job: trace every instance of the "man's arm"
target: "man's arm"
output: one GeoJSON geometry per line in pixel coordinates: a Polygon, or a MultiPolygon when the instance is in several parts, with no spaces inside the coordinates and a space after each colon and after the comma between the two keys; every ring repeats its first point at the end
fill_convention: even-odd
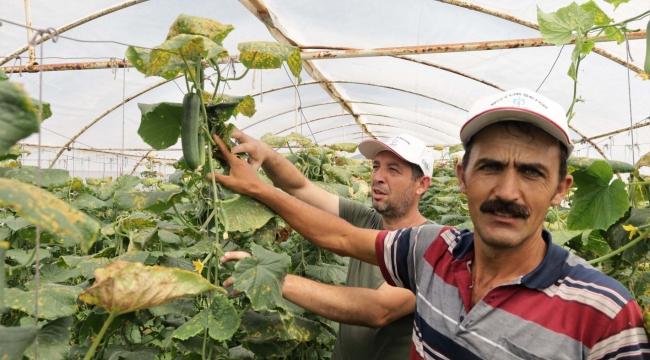
{"type": "Polygon", "coordinates": [[[339,197],[330,193],[314,184],[310,181],[289,161],[283,156],[275,151],[269,146],[245,134],[237,129],[230,135],[240,143],[232,148],[232,153],[247,153],[249,156],[248,161],[255,170],[261,166],[268,178],[272,181],[275,186],[305,202],[318,208],[324,210],[337,216],[339,215],[339,197]]]}
{"type": "Polygon", "coordinates": [[[252,167],[245,161],[232,154],[219,137],[214,136],[214,140],[222,151],[224,159],[229,162],[231,168],[229,177],[218,173],[208,174],[208,178],[214,177],[216,181],[237,192],[258,199],[277,213],[295,230],[314,244],[342,256],[349,256],[371,264],[377,265],[375,246],[375,240],[379,231],[375,230],[357,228],[340,218],[310,205],[276,189],[272,186],[263,182],[252,167]]]}
{"type": "Polygon", "coordinates": [[[407,289],[393,287],[384,282],[377,290],[365,288],[328,285],[308,279],[293,275],[287,275],[283,289],[283,297],[292,302],[312,312],[331,320],[347,324],[364,326],[376,328],[382,327],[406,315],[415,312],[415,295],[407,289]]]}
{"type": "MultiPolygon", "coordinates": [[[[337,322],[348,324],[377,328],[382,327],[415,311],[415,297],[411,291],[404,289],[393,287],[385,283],[380,286],[377,290],[365,288],[329,285],[294,275],[287,275],[282,290],[284,298],[311,312],[337,322]]],[[[243,251],[226,252],[220,260],[224,262],[238,260],[251,255],[243,251]]],[[[224,288],[232,285],[234,279],[230,278],[223,283],[224,288]]]]}

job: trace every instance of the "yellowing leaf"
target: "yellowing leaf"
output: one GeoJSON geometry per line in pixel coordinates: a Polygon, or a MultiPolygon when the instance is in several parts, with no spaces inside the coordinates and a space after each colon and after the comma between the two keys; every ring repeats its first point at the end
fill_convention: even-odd
{"type": "Polygon", "coordinates": [[[65,235],[79,241],[82,251],[87,252],[99,235],[100,225],[98,221],[64,202],[50,193],[34,186],[10,179],[0,178],[0,207],[11,207],[24,219],[35,225],[39,225],[45,230],[52,234],[65,235]]]}
{"type": "Polygon", "coordinates": [[[108,312],[121,314],[133,311],[162,305],[170,301],[187,296],[193,296],[211,290],[221,289],[211,284],[203,277],[192,272],[175,268],[169,268],[161,266],[146,266],[141,263],[132,263],[118,260],[101,269],[95,271],[95,281],[94,285],[79,295],[79,299],[89,304],[98,305],[105,308],[108,312]]]}
{"type": "Polygon", "coordinates": [[[635,75],[635,77],[639,77],[644,81],[650,79],[650,76],[648,74],[644,73],[639,73],[635,75]]]}

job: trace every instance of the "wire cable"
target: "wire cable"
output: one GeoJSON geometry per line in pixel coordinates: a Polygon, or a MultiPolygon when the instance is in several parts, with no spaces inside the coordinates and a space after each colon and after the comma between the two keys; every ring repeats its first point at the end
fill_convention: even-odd
{"type": "Polygon", "coordinates": [[[299,105],[298,110],[307,125],[316,145],[318,145],[318,143],[316,139],[308,121],[306,118],[302,109],[302,103],[300,94],[298,90],[298,87],[291,78],[285,64],[283,62],[283,67],[291,83],[295,88],[298,96],[299,105]]]}

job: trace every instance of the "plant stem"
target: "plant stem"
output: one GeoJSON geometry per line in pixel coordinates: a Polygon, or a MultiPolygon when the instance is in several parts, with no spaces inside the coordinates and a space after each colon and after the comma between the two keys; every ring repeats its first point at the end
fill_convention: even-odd
{"type": "Polygon", "coordinates": [[[84,358],[84,360],[90,360],[93,356],[98,346],[106,332],[109,326],[113,320],[118,314],[118,312],[116,311],[111,313],[110,314],[108,318],[104,323],[99,333],[93,342],[88,352],[84,358]]]}
{"type": "Polygon", "coordinates": [[[185,219],[178,211],[174,203],[172,203],[172,207],[173,207],[175,213],[179,219],[183,224],[184,225],[197,235],[200,234],[200,230],[198,230],[185,219]]]}
{"type": "Polygon", "coordinates": [[[579,67],[580,66],[581,58],[579,55],[578,58],[576,62],[576,66],[575,73],[576,78],[574,81],[573,98],[569,109],[567,112],[566,116],[568,120],[567,121],[569,124],[573,117],[572,112],[573,114],[573,109],[577,101],[577,87],[578,83],[577,79],[579,67]]]}
{"type": "Polygon", "coordinates": [[[636,182],[628,183],[625,185],[650,185],[650,181],[645,181],[647,182],[636,182]]]}
{"type": "Polygon", "coordinates": [[[598,258],[594,259],[588,261],[589,264],[593,264],[601,262],[621,253],[635,245],[642,240],[644,240],[649,233],[650,235],[650,229],[644,232],[636,238],[627,244],[605,255],[598,258]]]}
{"type": "Polygon", "coordinates": [[[247,69],[238,77],[234,77],[232,78],[220,79],[225,82],[229,81],[233,81],[240,80],[246,75],[249,70],[249,68],[245,68],[247,69]]]}
{"type": "Polygon", "coordinates": [[[216,70],[217,74],[217,81],[216,83],[214,93],[213,91],[212,101],[214,101],[216,97],[220,83],[221,79],[221,72],[219,68],[218,64],[214,64],[214,69],[216,70]]]}
{"type": "Polygon", "coordinates": [[[628,23],[642,18],[649,14],[650,14],[650,10],[645,12],[628,19],[619,22],[614,24],[598,26],[594,26],[589,30],[592,31],[609,27],[614,27],[623,25],[628,23]]]}

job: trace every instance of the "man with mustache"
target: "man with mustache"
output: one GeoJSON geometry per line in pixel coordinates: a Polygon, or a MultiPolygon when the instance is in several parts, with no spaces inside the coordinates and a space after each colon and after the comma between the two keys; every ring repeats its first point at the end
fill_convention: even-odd
{"type": "MultiPolygon", "coordinates": [[[[419,199],[429,186],[433,170],[433,152],[420,140],[407,134],[401,134],[384,143],[376,140],[366,140],[359,145],[360,152],[367,158],[373,160],[371,182],[373,209],[353,200],[338,197],[317,186],[304,177],[294,165],[267,145],[235,130],[231,136],[240,143],[232,148],[232,153],[245,153],[249,155],[248,162],[256,169],[261,166],[267,175],[277,187],[305,202],[341,218],[358,227],[381,230],[393,230],[433,223],[422,216],[418,209],[419,199]]],[[[383,359],[405,359],[410,353],[415,297],[411,291],[394,287],[387,284],[377,266],[351,258],[349,262],[346,286],[334,286],[293,275],[288,275],[283,286],[283,296],[288,300],[314,313],[339,323],[339,331],[332,355],[332,360],[383,359]]],[[[237,260],[251,255],[245,252],[227,252],[223,261],[237,260]]],[[[227,280],[223,286],[229,286],[233,280],[227,280]]]]}
{"type": "Polygon", "coordinates": [[[293,228],[315,244],[341,255],[354,257],[378,265],[389,284],[410,289],[417,297],[411,359],[650,359],[650,349],[643,325],[641,310],[631,295],[622,285],[551,241],[551,236],[542,226],[549,206],[558,206],[574,180],[567,173],[566,161],[573,148],[564,111],[559,105],[532,91],[517,88],[478,101],[470,110],[468,120],[461,129],[460,137],[466,151],[463,160],[456,168],[461,191],[466,194],[475,232],[434,225],[427,225],[394,231],[359,229],[276,190],[258,179],[247,164],[229,153],[224,154],[232,167],[230,176],[213,174],[217,181],[260,200],[281,215],[293,228]]]}

